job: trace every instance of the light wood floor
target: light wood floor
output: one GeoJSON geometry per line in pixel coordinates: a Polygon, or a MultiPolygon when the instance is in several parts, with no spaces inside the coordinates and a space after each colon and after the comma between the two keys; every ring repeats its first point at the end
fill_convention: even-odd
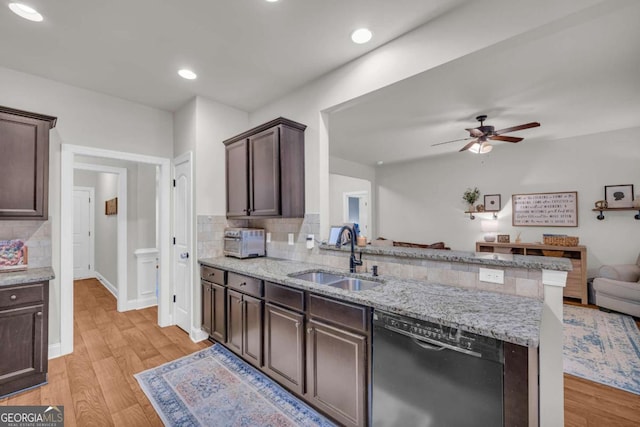
{"type": "Polygon", "coordinates": [[[49,360],[49,383],[39,388],[0,400],[0,405],[64,405],[65,415],[65,426],[162,426],[162,422],[132,375],[209,346],[210,342],[193,343],[185,332],[174,326],[163,328],[157,327],[157,308],[151,308],[120,313],[116,311],[116,300],[96,279],[75,281],[74,290],[74,352],[70,355],[49,360]]]}
{"type": "MultiPolygon", "coordinates": [[[[116,300],[97,280],[84,280],[75,282],[75,319],[74,354],[49,360],[49,384],[0,401],[0,405],[65,405],[65,426],[159,426],[163,424],[132,375],[207,347],[209,342],[193,343],[185,332],[176,327],[161,328],[157,326],[157,310],[153,308],[123,313],[116,312],[116,300]]],[[[565,427],[640,427],[640,396],[565,374],[565,427]]]]}

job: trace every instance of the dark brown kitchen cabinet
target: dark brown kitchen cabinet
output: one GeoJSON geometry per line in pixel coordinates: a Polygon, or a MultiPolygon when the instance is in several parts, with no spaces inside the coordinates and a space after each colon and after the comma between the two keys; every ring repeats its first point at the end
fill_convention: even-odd
{"type": "Polygon", "coordinates": [[[14,392],[45,383],[47,378],[48,362],[48,282],[38,282],[4,287],[0,288],[0,344],[0,397],[14,392]]]}
{"type": "Polygon", "coordinates": [[[367,382],[367,353],[368,341],[367,336],[347,330],[341,327],[329,325],[312,319],[307,324],[307,399],[315,406],[325,412],[345,426],[367,426],[367,399],[368,395],[367,382]]]}
{"type": "Polygon", "coordinates": [[[279,118],[224,141],[226,148],[226,172],[227,218],[256,217],[276,217],[295,218],[304,216],[304,135],[305,125],[283,118],[279,118]]]}
{"type": "Polygon", "coordinates": [[[270,303],[265,304],[265,330],[264,334],[265,344],[265,371],[281,384],[301,395],[304,393],[304,315],[291,310],[279,307],[270,303]]]}
{"type": "Polygon", "coordinates": [[[7,219],[31,219],[48,220],[49,130],[56,125],[57,118],[0,106],[0,169],[4,177],[0,181],[0,220],[7,219]]]}
{"type": "Polygon", "coordinates": [[[225,298],[226,288],[223,286],[203,281],[201,282],[202,286],[202,329],[206,331],[212,338],[219,342],[225,342],[226,338],[226,300],[225,298]]]}
{"type": "Polygon", "coordinates": [[[264,303],[261,299],[252,297],[233,290],[229,289],[227,293],[227,343],[228,347],[247,360],[259,367],[262,366],[263,358],[263,307],[264,303]]]}

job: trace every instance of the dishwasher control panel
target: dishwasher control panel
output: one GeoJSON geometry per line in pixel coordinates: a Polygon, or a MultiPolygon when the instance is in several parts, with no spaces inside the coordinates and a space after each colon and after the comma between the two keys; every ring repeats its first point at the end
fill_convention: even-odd
{"type": "Polygon", "coordinates": [[[496,339],[461,330],[461,329],[432,322],[423,320],[419,320],[395,314],[378,311],[374,311],[374,325],[381,326],[391,331],[398,333],[402,333],[415,339],[420,340],[454,350],[501,362],[503,361],[502,342],[496,339]]]}

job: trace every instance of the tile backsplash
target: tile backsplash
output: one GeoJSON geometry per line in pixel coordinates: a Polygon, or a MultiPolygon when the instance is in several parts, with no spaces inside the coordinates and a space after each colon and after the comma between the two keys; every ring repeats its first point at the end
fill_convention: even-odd
{"type": "Polygon", "coordinates": [[[47,267],[51,266],[52,251],[51,244],[51,226],[49,221],[25,220],[6,220],[0,222],[0,240],[18,239],[23,240],[28,248],[28,264],[29,268],[47,267]]]}

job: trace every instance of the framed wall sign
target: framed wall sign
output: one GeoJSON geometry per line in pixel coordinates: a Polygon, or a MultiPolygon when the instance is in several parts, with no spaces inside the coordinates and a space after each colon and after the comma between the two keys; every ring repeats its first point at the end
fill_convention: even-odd
{"type": "Polygon", "coordinates": [[[605,186],[605,199],[609,208],[628,208],[633,206],[633,188],[634,188],[632,184],[628,184],[624,185],[613,185],[605,186]]]}
{"type": "Polygon", "coordinates": [[[540,193],[522,194],[516,194],[512,195],[512,226],[534,226],[557,227],[578,227],[577,191],[569,192],[540,193]]]}
{"type": "Polygon", "coordinates": [[[112,199],[105,201],[105,215],[116,215],[118,211],[118,208],[117,197],[112,199]]]}

